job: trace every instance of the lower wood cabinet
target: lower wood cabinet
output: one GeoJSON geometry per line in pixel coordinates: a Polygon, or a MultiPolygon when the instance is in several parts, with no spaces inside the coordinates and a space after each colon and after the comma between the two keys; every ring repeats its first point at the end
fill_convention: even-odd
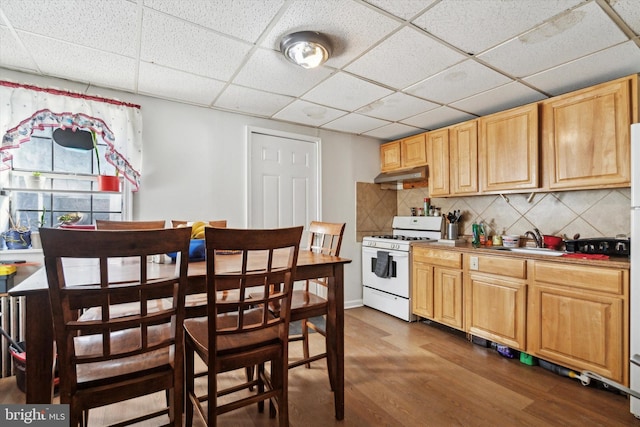
{"type": "Polygon", "coordinates": [[[444,268],[436,267],[434,269],[434,320],[457,329],[463,329],[463,292],[462,271],[444,268]]]}
{"type": "Polygon", "coordinates": [[[509,258],[498,256],[478,256],[465,254],[465,270],[473,266],[473,270],[469,269],[464,281],[466,330],[473,335],[479,336],[508,346],[512,348],[524,351],[526,347],[526,302],[527,292],[526,271],[527,259],[519,258],[509,258]]]}
{"type": "Polygon", "coordinates": [[[412,310],[414,314],[527,353],[550,362],[581,372],[587,370],[625,385],[629,386],[629,268],[598,266],[559,261],[550,261],[513,256],[497,255],[438,247],[415,245],[412,249],[412,310]]]}
{"type": "Polygon", "coordinates": [[[460,330],[464,329],[463,308],[462,253],[425,247],[413,247],[412,252],[412,312],[418,316],[433,320],[460,330]]]}
{"type": "Polygon", "coordinates": [[[533,268],[532,283],[529,294],[527,353],[579,371],[588,370],[628,386],[629,347],[628,308],[629,284],[628,269],[605,268],[536,261],[533,268]]]}

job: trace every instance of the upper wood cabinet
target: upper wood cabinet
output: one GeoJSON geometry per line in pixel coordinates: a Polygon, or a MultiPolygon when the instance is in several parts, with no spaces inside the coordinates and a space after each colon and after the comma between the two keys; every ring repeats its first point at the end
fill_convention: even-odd
{"type": "Polygon", "coordinates": [[[550,189],[567,189],[617,187],[626,187],[630,185],[630,125],[632,121],[632,109],[631,94],[637,84],[637,76],[631,76],[553,98],[542,103],[542,119],[543,149],[546,155],[548,183],[550,189]]]}
{"type": "Polygon", "coordinates": [[[425,143],[425,133],[420,134],[383,144],[380,147],[381,171],[386,172],[408,168],[419,166],[423,166],[427,164],[427,159],[425,143]]]}
{"type": "Polygon", "coordinates": [[[477,120],[471,120],[449,128],[450,166],[450,195],[469,195],[478,193],[478,149],[477,120]]]}
{"type": "Polygon", "coordinates": [[[380,150],[381,172],[387,172],[402,168],[401,161],[401,155],[400,140],[387,143],[380,145],[380,150]]]}
{"type": "Polygon", "coordinates": [[[428,132],[426,136],[427,158],[427,163],[429,166],[429,196],[434,197],[447,196],[450,192],[450,161],[449,138],[449,130],[446,128],[436,131],[428,132]]]}
{"type": "Polygon", "coordinates": [[[478,194],[477,120],[472,120],[461,124],[426,133],[427,161],[429,168],[429,195],[435,197],[478,194]]]}
{"type": "Polygon", "coordinates": [[[412,136],[401,140],[401,163],[403,168],[406,168],[419,166],[423,166],[427,164],[427,157],[425,143],[425,134],[423,133],[418,135],[412,136]]]}
{"type": "Polygon", "coordinates": [[[538,104],[531,104],[480,118],[479,155],[479,172],[482,192],[501,192],[507,190],[519,190],[534,189],[539,187],[539,151],[538,128],[538,104]]]}

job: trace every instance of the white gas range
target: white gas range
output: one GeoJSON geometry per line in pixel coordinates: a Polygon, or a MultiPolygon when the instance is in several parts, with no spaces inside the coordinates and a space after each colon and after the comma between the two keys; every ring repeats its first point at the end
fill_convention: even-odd
{"type": "Polygon", "coordinates": [[[436,241],[442,237],[444,224],[443,217],[437,216],[397,216],[393,218],[391,235],[368,236],[363,238],[362,251],[363,304],[408,321],[416,321],[416,316],[411,313],[411,291],[409,258],[411,243],[417,242],[436,241]]]}

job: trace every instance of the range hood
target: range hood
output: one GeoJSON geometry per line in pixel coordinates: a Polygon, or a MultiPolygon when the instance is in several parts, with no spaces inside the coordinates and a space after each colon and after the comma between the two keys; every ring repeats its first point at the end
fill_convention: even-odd
{"type": "Polygon", "coordinates": [[[395,183],[414,182],[423,181],[427,179],[427,168],[428,167],[424,166],[411,169],[382,173],[375,177],[374,183],[395,183]]]}

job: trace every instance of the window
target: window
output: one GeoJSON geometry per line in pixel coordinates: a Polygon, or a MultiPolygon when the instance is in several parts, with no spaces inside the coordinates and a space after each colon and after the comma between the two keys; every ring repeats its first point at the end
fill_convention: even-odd
{"type": "MultiPolygon", "coordinates": [[[[123,220],[126,216],[122,193],[112,193],[98,192],[96,178],[97,168],[94,150],[81,150],[64,147],[54,142],[52,135],[54,128],[46,128],[42,130],[34,130],[30,140],[21,144],[20,148],[13,152],[12,166],[10,183],[4,194],[9,196],[9,209],[14,221],[30,227],[33,232],[40,226],[51,227],[59,225],[58,218],[65,214],[78,213],[83,217],[77,224],[93,224],[96,219],[123,220]],[[40,172],[42,176],[47,178],[43,189],[28,189],[28,181],[34,172],[40,172]]],[[[104,160],[105,146],[97,142],[101,158],[100,167],[103,174],[115,175],[115,168],[104,160]]]]}

